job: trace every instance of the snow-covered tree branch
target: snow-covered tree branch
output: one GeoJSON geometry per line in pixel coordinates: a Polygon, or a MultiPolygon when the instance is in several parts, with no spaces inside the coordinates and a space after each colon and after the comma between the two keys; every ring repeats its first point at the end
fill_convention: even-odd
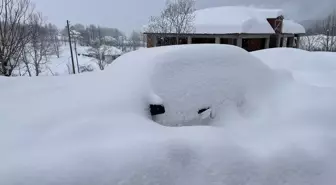
{"type": "Polygon", "coordinates": [[[87,51],[91,54],[89,55],[93,55],[95,61],[98,66],[99,66],[100,70],[104,70],[108,64],[109,64],[107,58],[106,60],[106,55],[109,49],[109,47],[105,45],[102,45],[98,43],[96,43],[92,45],[92,47],[87,51]]]}
{"type": "Polygon", "coordinates": [[[321,44],[323,40],[323,35],[315,34],[317,35],[311,35],[303,36],[301,39],[300,44],[300,48],[309,51],[318,51],[322,49],[321,46],[321,44]]]}
{"type": "Polygon", "coordinates": [[[322,50],[325,51],[336,51],[336,11],[334,10],[333,12],[328,15],[325,19],[318,21],[316,26],[318,31],[322,34],[321,39],[322,50]]]}
{"type": "Polygon", "coordinates": [[[11,76],[13,71],[19,64],[19,60],[13,60],[16,58],[23,52],[25,45],[31,41],[31,36],[33,32],[31,28],[28,24],[32,18],[33,12],[33,8],[30,0],[1,0],[0,13],[0,75],[11,76]]]}
{"type": "Polygon", "coordinates": [[[195,17],[194,13],[195,9],[195,0],[168,0],[167,2],[166,0],[166,5],[165,9],[161,12],[161,15],[151,17],[146,31],[150,32],[165,33],[189,33],[194,31],[194,27],[193,24],[195,17]]]}
{"type": "Polygon", "coordinates": [[[48,57],[52,55],[54,53],[53,50],[53,44],[52,40],[54,39],[52,35],[50,35],[48,30],[48,26],[43,26],[43,19],[41,14],[36,14],[32,17],[31,26],[31,27],[33,31],[31,38],[31,42],[25,45],[23,60],[29,75],[32,76],[32,72],[30,71],[34,71],[34,76],[39,76],[42,71],[43,73],[43,70],[47,69],[46,63],[48,62],[48,57]]]}
{"type": "Polygon", "coordinates": [[[129,44],[132,48],[132,50],[136,50],[139,46],[140,47],[142,42],[141,35],[139,32],[133,31],[129,39],[129,44]]]}

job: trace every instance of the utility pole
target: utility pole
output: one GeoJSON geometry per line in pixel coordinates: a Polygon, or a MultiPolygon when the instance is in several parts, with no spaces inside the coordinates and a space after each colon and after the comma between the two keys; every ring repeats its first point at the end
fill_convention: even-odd
{"type": "Polygon", "coordinates": [[[74,60],[72,48],[71,40],[70,25],[68,19],[67,21],[67,25],[69,40],[70,50],[72,62],[73,74],[76,74],[74,60]]]}
{"type": "Polygon", "coordinates": [[[77,39],[75,39],[75,53],[76,57],[77,69],[78,71],[76,72],[80,73],[80,69],[78,59],[77,46],[77,39]]]}

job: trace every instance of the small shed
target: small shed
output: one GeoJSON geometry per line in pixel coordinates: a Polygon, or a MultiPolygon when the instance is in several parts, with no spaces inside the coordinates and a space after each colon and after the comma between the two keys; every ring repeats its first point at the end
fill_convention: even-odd
{"type": "Polygon", "coordinates": [[[232,44],[243,48],[249,51],[253,51],[267,48],[280,47],[299,47],[300,35],[305,34],[305,30],[303,26],[292,20],[288,20],[284,18],[282,9],[260,9],[251,7],[231,6],[221,7],[209,8],[195,11],[194,32],[190,33],[163,33],[147,32],[143,33],[147,36],[147,47],[154,47],[167,45],[188,44],[200,44],[204,43],[223,44],[232,44]]]}

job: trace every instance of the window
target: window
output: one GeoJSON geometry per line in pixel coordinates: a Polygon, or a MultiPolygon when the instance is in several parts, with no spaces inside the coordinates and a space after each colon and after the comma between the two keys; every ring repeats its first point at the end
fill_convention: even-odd
{"type": "Polygon", "coordinates": [[[220,40],[220,44],[229,44],[229,39],[225,38],[221,38],[220,40]]]}
{"type": "Polygon", "coordinates": [[[215,43],[215,38],[192,38],[192,44],[202,44],[211,43],[215,43]]]}
{"type": "Polygon", "coordinates": [[[172,45],[176,45],[177,43],[177,41],[176,37],[158,37],[157,40],[157,46],[161,46],[172,45]]]}
{"type": "Polygon", "coordinates": [[[178,40],[179,40],[178,44],[188,44],[188,38],[186,37],[179,37],[178,40]]]}

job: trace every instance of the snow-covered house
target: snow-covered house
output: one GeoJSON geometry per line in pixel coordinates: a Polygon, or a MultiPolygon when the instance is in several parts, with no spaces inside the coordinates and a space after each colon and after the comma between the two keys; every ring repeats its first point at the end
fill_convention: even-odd
{"type": "Polygon", "coordinates": [[[236,45],[245,49],[251,51],[267,48],[282,47],[299,47],[300,35],[304,34],[305,30],[303,26],[291,20],[284,19],[283,11],[279,9],[260,9],[252,7],[230,6],[225,6],[223,7],[219,7],[203,9],[195,11],[195,19],[193,23],[194,31],[191,33],[176,34],[178,33],[165,33],[147,32],[143,33],[147,36],[147,47],[153,47],[165,45],[188,44],[212,43],[221,44],[229,44],[236,45]]]}

